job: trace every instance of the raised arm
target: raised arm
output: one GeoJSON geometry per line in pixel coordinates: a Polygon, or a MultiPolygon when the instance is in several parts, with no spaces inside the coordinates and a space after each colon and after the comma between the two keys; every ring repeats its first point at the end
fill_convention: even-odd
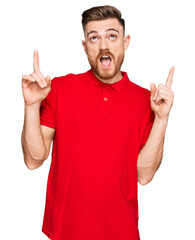
{"type": "Polygon", "coordinates": [[[33,64],[34,72],[29,75],[22,75],[22,88],[25,105],[25,112],[23,129],[21,138],[24,157],[24,161],[29,169],[34,169],[40,167],[47,158],[49,154],[51,144],[55,131],[55,129],[40,125],[40,108],[42,100],[46,98],[51,89],[51,81],[49,75],[45,78],[40,71],[38,53],[36,49],[34,52],[34,60],[33,64]]]}
{"type": "Polygon", "coordinates": [[[150,100],[152,109],[155,114],[154,122],[149,136],[143,148],[139,153],[137,165],[138,181],[140,184],[144,185],[148,183],[152,180],[155,173],[159,167],[161,163],[163,155],[163,151],[165,134],[168,122],[169,115],[173,102],[174,98],[174,94],[171,89],[171,86],[173,78],[174,70],[173,66],[170,71],[165,85],[159,84],[157,88],[152,82],[150,86],[151,90],[151,95],[150,100]]]}

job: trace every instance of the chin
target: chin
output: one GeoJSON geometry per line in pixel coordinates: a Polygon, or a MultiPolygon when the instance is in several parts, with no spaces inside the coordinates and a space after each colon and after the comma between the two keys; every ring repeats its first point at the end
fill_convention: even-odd
{"type": "Polygon", "coordinates": [[[98,68],[94,69],[94,71],[99,78],[104,79],[110,79],[114,77],[118,72],[118,70],[114,68],[115,69],[111,68],[105,68],[103,69],[98,68]]]}
{"type": "Polygon", "coordinates": [[[99,74],[99,77],[102,79],[111,79],[117,74],[105,73],[103,74],[99,74]]]}
{"type": "Polygon", "coordinates": [[[99,70],[95,69],[98,71],[95,71],[98,76],[103,79],[105,79],[110,78],[113,74],[111,70],[109,69],[102,70],[98,69],[99,70]]]}

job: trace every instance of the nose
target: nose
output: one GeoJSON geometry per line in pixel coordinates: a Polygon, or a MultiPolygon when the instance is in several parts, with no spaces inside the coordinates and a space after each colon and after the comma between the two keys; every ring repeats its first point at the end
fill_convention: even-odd
{"type": "Polygon", "coordinates": [[[99,48],[103,50],[109,49],[109,45],[106,38],[101,38],[99,48]]]}

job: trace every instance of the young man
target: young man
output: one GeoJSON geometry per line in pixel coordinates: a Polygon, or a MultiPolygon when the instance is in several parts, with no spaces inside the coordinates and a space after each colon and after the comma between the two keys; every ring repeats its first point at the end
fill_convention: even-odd
{"type": "Polygon", "coordinates": [[[29,75],[23,75],[22,82],[23,93],[25,104],[25,117],[22,135],[22,144],[25,163],[29,169],[35,169],[41,166],[48,156],[53,139],[52,159],[48,179],[45,211],[42,230],[50,239],[59,240],[130,240],[139,240],[138,220],[137,181],[143,185],[151,181],[162,160],[164,139],[169,114],[173,101],[174,96],[171,88],[174,66],[170,71],[165,85],[161,84],[157,87],[152,83],[150,87],[151,91],[141,87],[130,81],[126,72],[120,72],[124,57],[124,52],[128,47],[130,40],[130,35],[125,36],[125,25],[119,10],[111,6],[100,6],[85,11],[82,15],[82,21],[85,39],[82,43],[91,67],[89,71],[79,74],[69,74],[65,76],[56,77],[51,81],[49,75],[45,78],[40,71],[39,64],[38,51],[34,50],[34,72],[29,75]]]}

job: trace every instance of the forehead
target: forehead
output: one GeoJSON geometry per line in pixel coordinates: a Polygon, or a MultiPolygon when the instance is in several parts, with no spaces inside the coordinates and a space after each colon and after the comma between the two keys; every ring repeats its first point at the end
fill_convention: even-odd
{"type": "Polygon", "coordinates": [[[92,21],[88,22],[85,29],[85,33],[87,34],[92,31],[97,31],[99,33],[104,33],[106,30],[111,29],[115,29],[119,31],[119,33],[123,31],[123,27],[122,26],[116,18],[112,18],[108,19],[95,21],[92,21]]]}

